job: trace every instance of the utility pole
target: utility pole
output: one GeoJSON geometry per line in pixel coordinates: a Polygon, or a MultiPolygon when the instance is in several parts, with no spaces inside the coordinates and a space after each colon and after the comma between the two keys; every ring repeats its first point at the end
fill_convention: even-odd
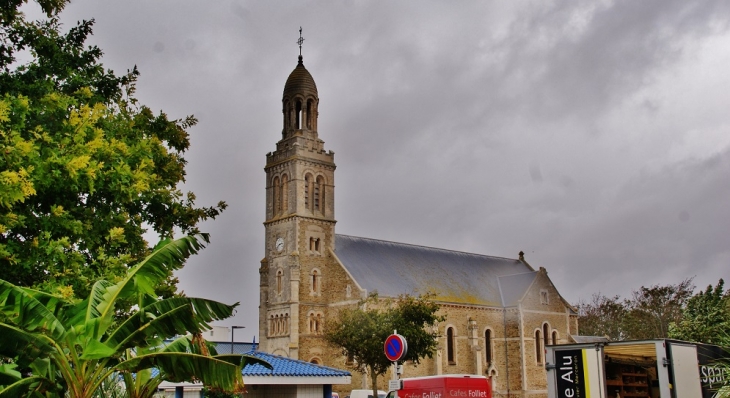
{"type": "Polygon", "coordinates": [[[246,327],[244,326],[232,326],[231,329],[231,340],[230,353],[233,354],[234,339],[234,335],[235,329],[242,329],[246,327]]]}

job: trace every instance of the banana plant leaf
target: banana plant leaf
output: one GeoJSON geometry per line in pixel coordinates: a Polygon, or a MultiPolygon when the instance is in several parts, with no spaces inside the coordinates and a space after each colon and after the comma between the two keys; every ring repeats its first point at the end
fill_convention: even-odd
{"type": "Polygon", "coordinates": [[[54,387],[54,383],[47,379],[42,377],[29,377],[20,380],[10,385],[6,386],[0,390],[0,398],[36,397],[42,397],[42,393],[54,387]]]}
{"type": "Polygon", "coordinates": [[[0,310],[7,322],[11,323],[21,329],[31,332],[35,331],[49,334],[55,339],[60,339],[65,334],[66,330],[61,322],[54,314],[44,303],[35,298],[25,289],[14,285],[6,281],[0,279],[0,310]]]}
{"type": "Polygon", "coordinates": [[[203,384],[231,391],[238,385],[243,385],[243,380],[239,366],[216,358],[196,354],[176,352],[160,352],[140,356],[129,359],[116,366],[119,371],[135,372],[154,367],[158,368],[164,375],[163,379],[172,382],[189,382],[202,381],[203,384]]]}
{"type": "Polygon", "coordinates": [[[199,333],[208,329],[209,321],[220,320],[230,317],[238,303],[231,305],[224,304],[216,301],[199,298],[177,297],[158,301],[147,306],[129,318],[113,331],[105,342],[109,346],[119,350],[138,346],[154,335],[171,336],[189,333],[199,333]]]}
{"type": "Polygon", "coordinates": [[[0,386],[10,385],[20,380],[22,377],[21,373],[16,370],[17,366],[18,365],[10,363],[8,364],[0,364],[0,386]]]}
{"type": "Polygon", "coordinates": [[[224,354],[220,355],[215,355],[214,358],[225,361],[230,363],[239,365],[242,369],[248,366],[256,364],[260,364],[268,369],[273,370],[273,366],[266,361],[257,357],[245,354],[224,354]]]}
{"type": "Polygon", "coordinates": [[[0,355],[9,358],[15,358],[16,365],[23,367],[29,366],[36,358],[44,358],[56,350],[48,337],[34,333],[30,333],[8,324],[0,323],[0,351],[0,355]]]}
{"type": "Polygon", "coordinates": [[[117,284],[96,283],[86,311],[86,320],[87,330],[93,331],[92,338],[99,340],[106,331],[106,327],[112,324],[116,301],[122,298],[141,295],[154,295],[154,287],[166,279],[170,272],[181,268],[187,258],[205,247],[204,244],[209,242],[209,234],[200,234],[192,236],[188,236],[175,240],[166,240],[157,246],[154,252],[129,270],[125,278],[117,284]]]}

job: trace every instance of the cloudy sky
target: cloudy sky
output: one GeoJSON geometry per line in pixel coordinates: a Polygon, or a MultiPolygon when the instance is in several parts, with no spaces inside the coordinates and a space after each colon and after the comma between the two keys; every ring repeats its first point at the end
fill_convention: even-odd
{"type": "Polygon", "coordinates": [[[319,135],[336,154],[336,231],[340,233],[513,258],[522,250],[531,266],[544,267],[565,298],[574,303],[598,293],[627,297],[641,286],[678,283],[691,276],[699,287],[730,277],[730,7],[726,0],[523,1],[284,1],[73,0],[61,17],[68,28],[80,19],[97,19],[92,43],[104,49],[103,64],[121,73],[137,64],[141,72],[137,97],[153,109],[177,118],[193,113],[201,122],[193,128],[186,189],[196,192],[201,206],[224,200],[231,206],[219,218],[201,227],[212,234],[213,243],[178,274],[186,294],[242,303],[236,317],[220,324],[247,326],[235,337],[249,340],[257,333],[258,267],[264,252],[264,154],[274,150],[281,133],[281,96],[286,78],[296,65],[298,29],[304,27],[303,61],[317,83],[320,97],[319,135]]]}

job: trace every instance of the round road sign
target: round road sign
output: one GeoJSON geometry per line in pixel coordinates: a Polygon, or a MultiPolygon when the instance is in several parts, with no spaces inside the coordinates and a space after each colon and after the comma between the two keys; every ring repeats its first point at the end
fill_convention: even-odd
{"type": "Polygon", "coordinates": [[[385,340],[384,349],[385,354],[387,358],[391,361],[395,362],[400,360],[406,355],[407,351],[407,344],[406,340],[402,335],[396,334],[392,334],[385,340]]]}

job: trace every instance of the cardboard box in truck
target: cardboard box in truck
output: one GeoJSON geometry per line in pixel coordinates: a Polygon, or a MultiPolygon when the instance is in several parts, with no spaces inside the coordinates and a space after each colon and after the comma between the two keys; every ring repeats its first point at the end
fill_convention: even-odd
{"type": "MultiPolygon", "coordinates": [[[[398,398],[492,398],[491,389],[489,382],[486,377],[475,375],[441,375],[439,376],[433,376],[410,378],[405,378],[400,380],[400,388],[397,393],[398,398]]],[[[387,398],[394,398],[396,391],[390,391],[387,398]]]]}

